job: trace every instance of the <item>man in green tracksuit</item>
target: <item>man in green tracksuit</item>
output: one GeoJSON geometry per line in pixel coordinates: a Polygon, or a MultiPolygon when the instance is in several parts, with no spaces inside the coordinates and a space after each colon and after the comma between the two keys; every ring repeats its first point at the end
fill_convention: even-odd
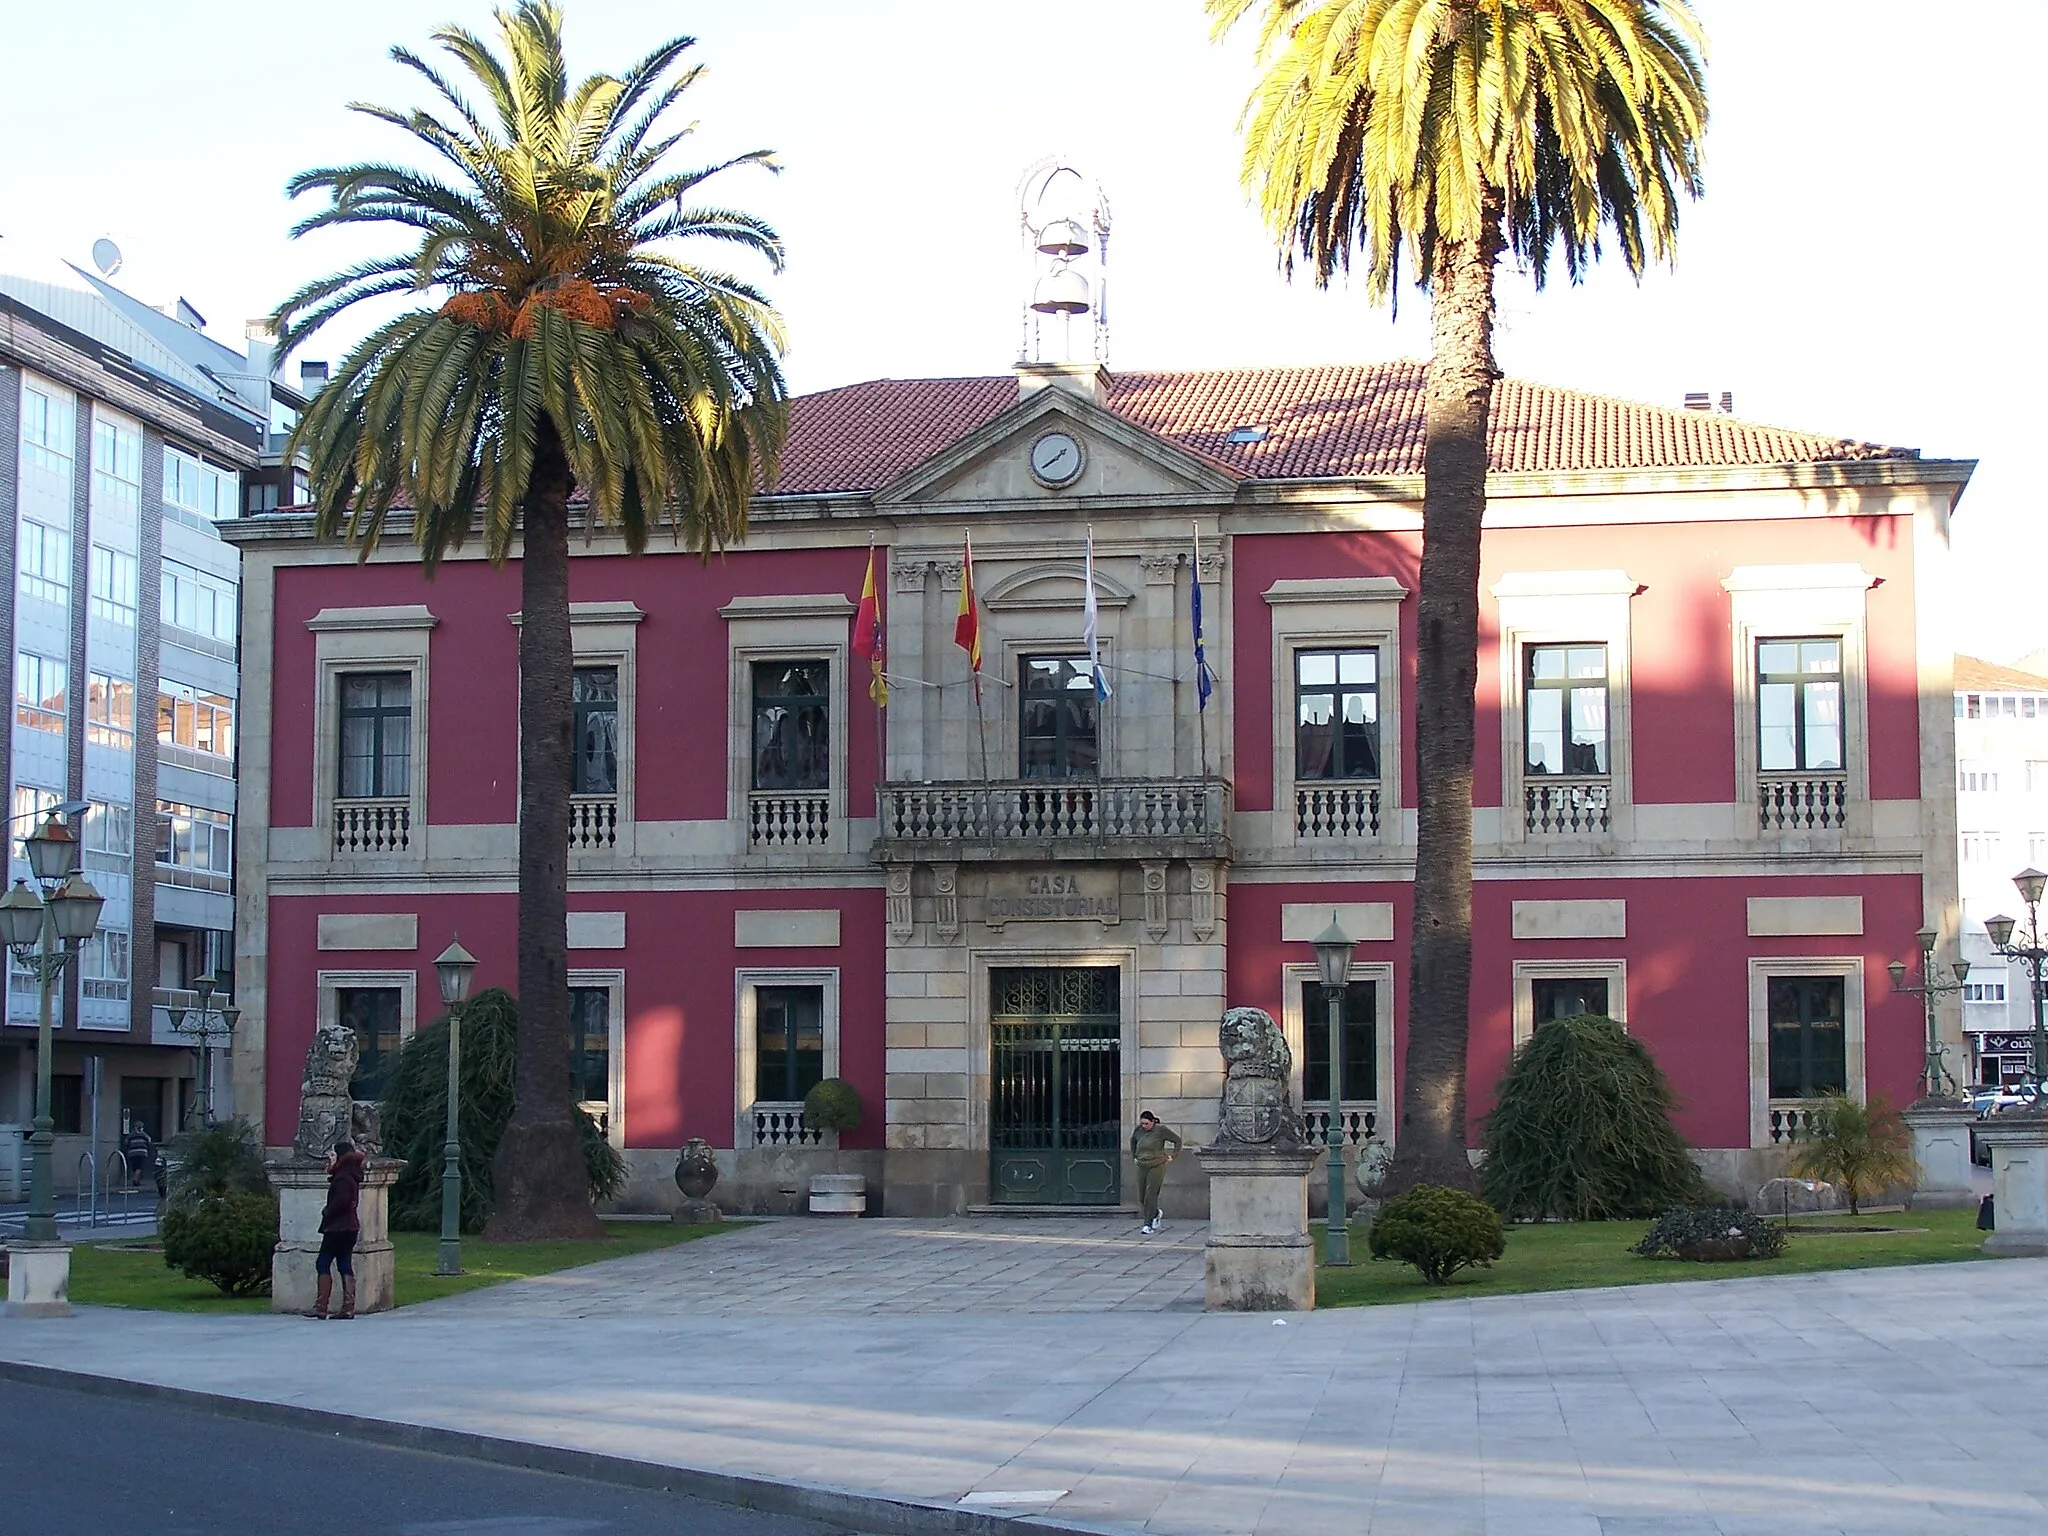
{"type": "Polygon", "coordinates": [[[1163,1223],[1159,1202],[1167,1165],[1182,1148],[1182,1140],[1177,1133],[1162,1124],[1150,1110],[1141,1113],[1138,1128],[1133,1132],[1130,1142],[1131,1153],[1137,1166],[1140,1203],[1147,1221],[1141,1232],[1151,1235],[1161,1230],[1163,1223]]]}

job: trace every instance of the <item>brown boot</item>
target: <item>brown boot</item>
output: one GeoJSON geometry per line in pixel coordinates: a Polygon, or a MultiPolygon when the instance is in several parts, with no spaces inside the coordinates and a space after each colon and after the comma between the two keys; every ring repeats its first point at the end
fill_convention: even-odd
{"type": "Polygon", "coordinates": [[[336,1315],[337,1320],[349,1320],[355,1317],[357,1290],[356,1278],[351,1275],[342,1278],[342,1302],[340,1310],[336,1315]]]}
{"type": "Polygon", "coordinates": [[[333,1279],[331,1275],[318,1275],[316,1283],[316,1293],[315,1306],[311,1316],[317,1320],[327,1320],[329,1316],[329,1309],[333,1286],[333,1279]]]}

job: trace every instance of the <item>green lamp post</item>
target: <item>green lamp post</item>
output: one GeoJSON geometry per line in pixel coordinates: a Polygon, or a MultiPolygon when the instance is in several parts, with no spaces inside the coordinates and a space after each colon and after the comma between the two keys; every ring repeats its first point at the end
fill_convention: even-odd
{"type": "Polygon", "coordinates": [[[1995,950],[2008,960],[2018,960],[2025,966],[2031,985],[2032,1011],[2034,1024],[2029,1085],[2036,1112],[2048,1108],[2043,1099],[2048,1096],[2048,1018],[2044,1018],[2044,979],[2048,979],[2048,949],[2044,949],[2038,918],[2038,906],[2048,886],[2048,875],[2029,867],[2013,879],[2027,907],[2028,919],[2024,942],[2015,942],[2016,920],[2003,914],[1987,919],[1984,926],[1995,950]]]}
{"type": "Polygon", "coordinates": [[[1343,1008],[1355,941],[1341,929],[1334,910],[1330,926],[1311,940],[1327,1007],[1329,1082],[1328,1123],[1325,1136],[1327,1150],[1328,1190],[1324,1262],[1329,1265],[1349,1265],[1351,1261],[1343,1154],[1344,1127],[1342,1122],[1343,1008]]]}
{"type": "Polygon", "coordinates": [[[462,1012],[468,998],[477,960],[460,945],[458,938],[434,961],[441,999],[450,1012],[447,1075],[447,1098],[440,1240],[436,1275],[461,1275],[460,1211],[462,1178],[459,1133],[460,1064],[460,1029],[462,1012]]]}

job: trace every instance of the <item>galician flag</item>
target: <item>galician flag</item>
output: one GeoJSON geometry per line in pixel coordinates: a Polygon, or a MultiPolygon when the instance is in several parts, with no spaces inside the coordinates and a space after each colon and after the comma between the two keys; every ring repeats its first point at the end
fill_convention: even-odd
{"type": "Polygon", "coordinates": [[[1198,709],[1205,709],[1213,689],[1213,678],[1206,660],[1203,626],[1203,604],[1199,573],[1200,546],[1198,526],[1193,531],[1193,554],[1191,560],[1191,611],[1196,680],[1198,695],[1198,709]]]}
{"type": "Polygon", "coordinates": [[[982,651],[978,609],[974,583],[970,535],[965,537],[961,591],[954,632],[955,643],[966,652],[972,675],[977,701],[981,696],[982,651]]]}
{"type": "Polygon", "coordinates": [[[1088,651],[1091,673],[1098,699],[1107,700],[1112,691],[1099,660],[1099,613],[1093,574],[1092,527],[1087,534],[1084,561],[1084,640],[1088,651]]]}
{"type": "Polygon", "coordinates": [[[885,642],[882,613],[877,586],[877,551],[871,546],[863,587],[853,627],[852,645],[855,653],[868,659],[870,670],[869,696],[878,706],[887,707],[888,689],[885,677],[885,642]]]}

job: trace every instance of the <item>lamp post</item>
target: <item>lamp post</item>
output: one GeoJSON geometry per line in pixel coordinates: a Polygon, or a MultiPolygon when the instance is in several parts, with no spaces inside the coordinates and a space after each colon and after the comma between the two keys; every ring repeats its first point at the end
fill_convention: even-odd
{"type": "Polygon", "coordinates": [[[1325,1263],[1331,1265],[1351,1264],[1343,1157],[1342,1090],[1344,994],[1349,981],[1350,962],[1355,942],[1340,928],[1335,911],[1329,926],[1312,941],[1327,1008],[1329,1084],[1329,1119],[1325,1138],[1328,1156],[1328,1204],[1325,1239],[1325,1263]]]}
{"type": "Polygon", "coordinates": [[[459,1137],[460,1037],[461,1017],[477,961],[457,940],[436,958],[435,965],[441,999],[449,1010],[446,1122],[442,1184],[441,1230],[436,1274],[446,1276],[461,1275],[460,1213],[461,1193],[461,1151],[459,1137]]]}
{"type": "Polygon", "coordinates": [[[2015,942],[2016,919],[2001,914],[1986,920],[1985,927],[1994,949],[2007,959],[2020,961],[2026,968],[2030,980],[2034,1027],[2029,1077],[2036,1108],[2041,1108],[2044,1082],[2048,1082],[2048,1021],[2044,1021],[2044,963],[2048,963],[2048,951],[2044,951],[2038,924],[2038,906],[2048,883],[2048,876],[2031,867],[2013,878],[2027,908],[2028,920],[2023,943],[2015,942]]]}
{"type": "Polygon", "coordinates": [[[224,1049],[231,1040],[241,1011],[237,1005],[228,1004],[216,1009],[211,1002],[218,983],[213,976],[200,976],[193,985],[199,1000],[197,1008],[166,1007],[170,1027],[176,1032],[196,1037],[200,1058],[200,1101],[202,1124],[208,1128],[215,1124],[212,1051],[215,1035],[221,1037],[224,1049]]]}
{"type": "Polygon", "coordinates": [[[24,840],[29,864],[41,892],[20,879],[0,901],[0,938],[39,982],[36,1110],[30,1142],[33,1153],[33,1170],[25,1236],[29,1243],[56,1244],[59,1240],[55,1219],[53,1176],[52,1055],[52,1000],[55,983],[97,925],[104,898],[78,874],[79,842],[66,823],[53,811],[34,834],[24,840]]]}
{"type": "Polygon", "coordinates": [[[1922,996],[1924,1000],[1927,1043],[1921,1094],[1922,1100],[1950,1100],[1957,1097],[1958,1085],[1945,1066],[1945,1050],[1938,1038],[1936,1006],[1938,997],[1961,992],[1970,969],[1969,961],[1958,958],[1952,965],[1954,982],[1939,982],[1934,969],[1934,951],[1938,936],[1932,928],[1923,928],[1916,936],[1920,952],[1920,984],[1911,986],[1905,984],[1906,962],[1894,960],[1887,967],[1895,994],[1922,996]]]}

